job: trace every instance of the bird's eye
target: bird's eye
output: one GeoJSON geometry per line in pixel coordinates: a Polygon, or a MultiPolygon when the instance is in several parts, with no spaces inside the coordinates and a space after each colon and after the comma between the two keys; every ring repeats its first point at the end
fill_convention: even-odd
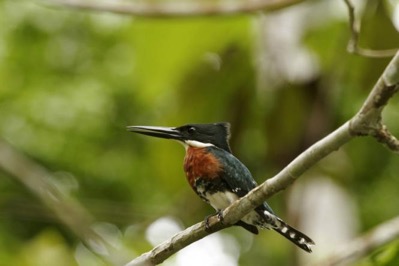
{"type": "Polygon", "coordinates": [[[193,134],[196,130],[196,128],[194,127],[189,127],[188,129],[188,133],[191,134],[193,134]]]}

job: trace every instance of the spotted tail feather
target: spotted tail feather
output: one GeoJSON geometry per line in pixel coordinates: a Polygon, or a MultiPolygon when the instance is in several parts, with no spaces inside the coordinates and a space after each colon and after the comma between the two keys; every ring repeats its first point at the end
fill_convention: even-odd
{"type": "Polygon", "coordinates": [[[311,247],[315,244],[313,240],[301,232],[292,227],[287,224],[282,220],[276,216],[277,220],[275,224],[277,226],[273,227],[273,229],[280,234],[292,242],[299,247],[307,252],[311,253],[312,252],[311,247]]]}

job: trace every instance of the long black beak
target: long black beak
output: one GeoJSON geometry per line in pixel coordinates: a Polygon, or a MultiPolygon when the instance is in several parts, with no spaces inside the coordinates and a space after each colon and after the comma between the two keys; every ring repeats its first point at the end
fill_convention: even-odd
{"type": "Polygon", "coordinates": [[[132,132],[141,134],[155,137],[168,139],[183,140],[183,138],[180,132],[174,128],[168,127],[145,126],[129,126],[128,125],[127,130],[132,132]]]}

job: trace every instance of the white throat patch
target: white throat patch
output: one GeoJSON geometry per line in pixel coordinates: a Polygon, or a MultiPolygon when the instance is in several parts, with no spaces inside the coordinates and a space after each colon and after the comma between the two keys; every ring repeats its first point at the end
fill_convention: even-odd
{"type": "Polygon", "coordinates": [[[213,144],[209,143],[203,143],[198,141],[190,140],[186,140],[184,141],[186,148],[189,146],[198,148],[202,148],[207,147],[214,146],[213,144]]]}

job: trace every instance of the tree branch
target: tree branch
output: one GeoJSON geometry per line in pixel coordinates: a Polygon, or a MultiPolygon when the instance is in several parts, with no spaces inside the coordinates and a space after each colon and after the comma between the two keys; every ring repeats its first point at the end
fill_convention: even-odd
{"type": "Polygon", "coordinates": [[[69,0],[41,0],[52,6],[63,6],[76,9],[85,10],[105,12],[110,12],[125,15],[148,17],[166,18],[167,17],[186,17],[231,15],[251,13],[262,11],[264,12],[277,10],[305,1],[303,0],[269,0],[247,1],[228,1],[216,2],[212,1],[205,3],[200,1],[194,2],[186,2],[182,1],[176,2],[172,2],[158,3],[150,1],[137,3],[124,1],[105,1],[69,0]]]}
{"type": "Polygon", "coordinates": [[[201,222],[194,225],[178,233],[171,238],[157,246],[150,251],[141,255],[127,264],[125,266],[151,265],[155,265],[161,263],[169,257],[185,247],[210,234],[231,226],[225,223],[216,222],[217,218],[214,216],[210,217],[209,221],[212,221],[212,227],[208,230],[205,229],[205,222],[201,222]]]}
{"type": "Polygon", "coordinates": [[[355,9],[353,5],[350,0],[344,0],[345,3],[348,9],[349,21],[349,28],[351,33],[351,37],[348,43],[347,50],[351,53],[367,57],[379,58],[384,57],[390,57],[396,54],[399,49],[376,50],[370,49],[366,49],[359,46],[358,41],[359,39],[360,23],[355,16],[355,9]]]}
{"type": "MultiPolygon", "coordinates": [[[[268,198],[281,190],[285,189],[307,170],[329,154],[338,149],[353,138],[359,136],[369,135],[375,137],[380,136],[380,133],[387,132],[386,128],[381,122],[381,114],[389,99],[398,91],[399,85],[399,51],[391,61],[374,87],[358,113],[351,119],[327,136],[310,147],[301,154],[279,173],[275,176],[254,189],[244,197],[236,201],[223,211],[223,226],[214,215],[209,221],[210,232],[206,232],[203,221],[177,234],[168,240],[153,249],[127,264],[127,266],[140,265],[154,265],[162,262],[171,255],[188,245],[200,239],[213,232],[215,232],[235,223],[252,210],[258,206],[268,198]]],[[[388,148],[397,147],[397,141],[390,133],[387,138],[376,138],[381,142],[387,143],[388,148]]]]}
{"type": "Polygon", "coordinates": [[[392,219],[379,225],[365,234],[338,249],[331,255],[326,259],[314,265],[326,266],[330,266],[347,265],[359,259],[368,254],[372,251],[380,247],[393,241],[398,239],[399,235],[399,216],[392,219]]]}

